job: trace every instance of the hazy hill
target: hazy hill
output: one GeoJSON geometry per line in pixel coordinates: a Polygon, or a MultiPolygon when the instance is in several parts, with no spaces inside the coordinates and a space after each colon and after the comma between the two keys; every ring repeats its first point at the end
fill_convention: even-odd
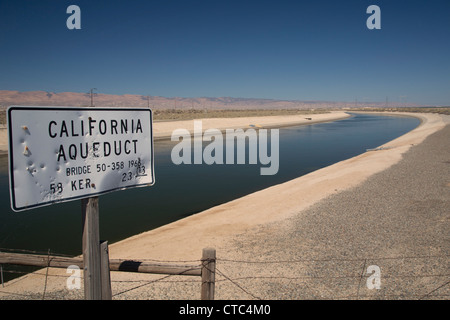
{"type": "MultiPolygon", "coordinates": [[[[386,107],[386,102],[360,102],[354,101],[350,102],[316,101],[282,100],[222,97],[214,98],[205,97],[193,98],[169,98],[157,96],[153,96],[133,95],[129,94],[119,95],[96,93],[93,98],[95,107],[147,107],[148,105],[153,109],[187,109],[191,108],[196,109],[301,109],[324,108],[365,107],[386,107]]],[[[24,92],[5,90],[0,90],[0,106],[5,107],[12,105],[68,106],[90,106],[91,102],[91,98],[89,93],[64,92],[59,93],[40,91],[30,91],[24,92]]],[[[389,107],[398,107],[399,103],[389,103],[389,107]]],[[[403,103],[402,106],[416,106],[416,105],[403,103]]]]}

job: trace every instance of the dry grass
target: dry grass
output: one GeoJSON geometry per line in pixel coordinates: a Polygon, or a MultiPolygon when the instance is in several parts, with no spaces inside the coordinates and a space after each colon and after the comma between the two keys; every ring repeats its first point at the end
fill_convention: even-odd
{"type": "MultiPolygon", "coordinates": [[[[244,110],[208,109],[153,109],[153,116],[155,121],[189,120],[205,118],[231,118],[242,117],[265,116],[298,115],[296,114],[313,114],[328,113],[330,109],[315,109],[313,110],[305,109],[252,109],[244,110]]],[[[6,124],[6,108],[0,108],[0,124],[6,124]]]]}
{"type": "Polygon", "coordinates": [[[0,107],[0,125],[6,124],[6,108],[2,107],[0,107]]]}
{"type": "MultiPolygon", "coordinates": [[[[268,116],[294,115],[301,114],[309,114],[328,113],[333,109],[250,109],[246,110],[206,109],[153,109],[154,121],[189,120],[204,118],[226,118],[245,117],[268,116]]],[[[394,112],[409,112],[434,113],[450,115],[450,107],[418,107],[414,108],[406,107],[400,108],[352,108],[338,109],[341,110],[353,111],[394,112]]],[[[6,124],[6,108],[1,107],[0,112],[0,124],[6,124]]]]}
{"type": "Polygon", "coordinates": [[[372,108],[368,107],[366,108],[345,108],[345,110],[352,111],[362,111],[383,112],[407,112],[428,113],[435,113],[439,114],[450,115],[450,107],[410,107],[388,108],[372,108]]]}
{"type": "Polygon", "coordinates": [[[268,116],[294,115],[301,114],[311,114],[328,113],[330,110],[320,109],[311,110],[295,109],[259,109],[239,110],[211,109],[207,110],[197,109],[162,109],[164,110],[157,109],[153,110],[154,120],[158,121],[181,120],[188,120],[204,118],[232,118],[245,117],[268,116]]]}

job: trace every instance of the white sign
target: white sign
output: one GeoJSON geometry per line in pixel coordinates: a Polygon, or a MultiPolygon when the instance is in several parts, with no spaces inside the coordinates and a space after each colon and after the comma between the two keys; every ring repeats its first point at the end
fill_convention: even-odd
{"type": "Polygon", "coordinates": [[[151,109],[133,108],[85,108],[63,107],[36,107],[12,106],[7,111],[9,140],[9,162],[11,205],[14,212],[55,203],[95,196],[109,192],[133,187],[154,185],[152,114],[151,109]]]}

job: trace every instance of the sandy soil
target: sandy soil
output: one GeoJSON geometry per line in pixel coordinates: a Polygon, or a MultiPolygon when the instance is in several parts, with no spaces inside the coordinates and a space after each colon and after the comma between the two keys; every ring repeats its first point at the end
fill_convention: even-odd
{"type": "MultiPolygon", "coordinates": [[[[413,146],[421,143],[428,136],[443,128],[446,123],[442,115],[431,114],[407,114],[422,119],[421,125],[412,131],[382,146],[383,148],[377,151],[370,151],[350,159],[335,164],[290,181],[265,189],[153,230],[140,234],[110,245],[110,259],[151,259],[167,261],[184,261],[199,260],[204,247],[225,248],[235,236],[252,232],[262,225],[284,221],[302,212],[322,199],[360,184],[371,176],[388,168],[400,161],[403,154],[413,146]]],[[[25,281],[15,279],[0,291],[7,292],[42,292],[42,276],[27,275],[25,281]]],[[[235,122],[227,118],[226,127],[254,124],[275,126],[277,122],[263,122],[264,119],[239,119],[235,122]]],[[[65,282],[55,277],[50,277],[46,286],[48,292],[64,289],[65,282]]],[[[170,130],[169,123],[161,123],[165,125],[155,129],[155,135],[165,136],[170,130]]],[[[210,127],[221,128],[220,119],[212,119],[203,123],[203,129],[210,127]]],[[[324,115],[310,115],[316,121],[324,121],[331,119],[324,115]]],[[[293,123],[291,117],[286,117],[279,125],[293,123]]],[[[175,124],[177,128],[185,128],[181,120],[175,124]]],[[[115,281],[122,279],[122,275],[114,274],[115,281]]],[[[64,274],[64,271],[51,270],[55,274],[64,274]]],[[[333,117],[340,118],[342,114],[334,113],[333,117]]],[[[135,280],[142,275],[135,275],[135,280]]]]}
{"type": "MultiPolygon", "coordinates": [[[[309,124],[321,122],[333,121],[349,117],[347,113],[340,111],[333,111],[333,112],[321,114],[309,114],[293,116],[292,115],[284,116],[245,117],[235,118],[211,118],[201,119],[202,123],[202,129],[205,130],[214,128],[219,130],[228,129],[237,129],[239,128],[246,129],[253,125],[256,128],[268,128],[279,127],[303,124],[309,124]]],[[[169,138],[174,130],[179,128],[188,129],[192,134],[194,127],[194,121],[190,120],[178,121],[154,122],[154,139],[164,139],[169,138]]]]}
{"type": "MultiPolygon", "coordinates": [[[[256,128],[266,128],[287,126],[299,124],[309,124],[321,122],[333,121],[349,117],[348,113],[338,111],[321,114],[300,114],[296,116],[275,116],[253,117],[227,118],[211,118],[201,119],[202,123],[202,129],[205,130],[214,128],[219,130],[228,129],[235,129],[239,128],[246,129],[252,126],[256,128]]],[[[194,126],[194,121],[190,120],[184,120],[180,121],[165,121],[155,122],[153,125],[153,130],[154,140],[167,139],[171,137],[173,130],[181,128],[193,132],[194,126]]],[[[0,154],[7,154],[8,150],[8,137],[6,127],[0,127],[0,154]]]]}

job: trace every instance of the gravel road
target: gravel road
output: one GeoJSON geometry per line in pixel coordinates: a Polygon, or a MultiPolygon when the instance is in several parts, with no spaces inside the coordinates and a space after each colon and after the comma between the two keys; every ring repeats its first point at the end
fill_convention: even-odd
{"type": "Polygon", "coordinates": [[[236,262],[218,261],[217,268],[230,278],[251,277],[233,282],[224,281],[227,287],[234,286],[234,296],[221,288],[222,284],[218,282],[218,297],[224,298],[263,299],[447,299],[450,293],[450,278],[449,267],[450,245],[449,219],[450,215],[450,124],[445,128],[428,137],[424,142],[411,148],[400,162],[386,170],[374,175],[362,184],[349,190],[338,193],[329,197],[281,224],[265,225],[255,232],[235,239],[229,247],[234,249],[233,253],[218,251],[224,259],[250,261],[254,263],[243,263],[240,268],[236,262]],[[272,263],[275,261],[290,261],[285,263],[272,263]],[[379,288],[374,287],[378,278],[379,288]]]}

